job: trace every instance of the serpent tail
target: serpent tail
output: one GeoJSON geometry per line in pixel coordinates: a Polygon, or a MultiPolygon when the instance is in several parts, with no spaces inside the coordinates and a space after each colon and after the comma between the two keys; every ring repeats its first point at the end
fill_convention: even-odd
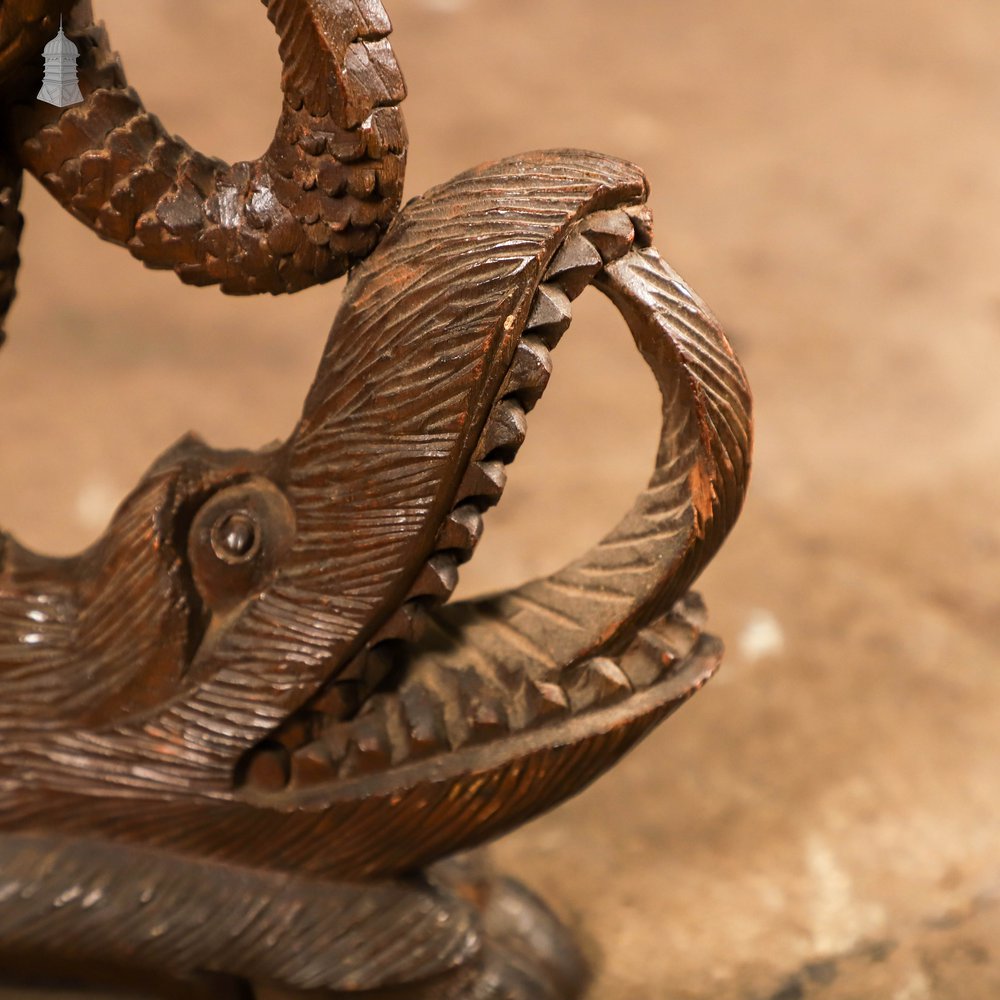
{"type": "Polygon", "coordinates": [[[387,38],[392,26],[378,0],[346,4],[325,0],[267,0],[267,11],[277,30],[283,63],[283,105],[273,141],[259,160],[229,164],[196,151],[168,131],[129,85],[103,26],[93,24],[89,0],[75,7],[66,31],[81,51],[79,66],[83,103],[61,110],[30,100],[14,109],[14,130],[20,162],[74,215],[106,240],[124,246],[148,267],[174,270],[183,281],[197,285],[218,284],[227,293],[289,292],[335,278],[372,251],[399,207],[405,163],[406,133],[399,107],[406,90],[387,38]]]}

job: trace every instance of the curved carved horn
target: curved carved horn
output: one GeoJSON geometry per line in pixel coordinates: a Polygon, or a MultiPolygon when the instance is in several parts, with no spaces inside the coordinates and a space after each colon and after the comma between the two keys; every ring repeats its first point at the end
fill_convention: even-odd
{"type": "Polygon", "coordinates": [[[68,33],[81,50],[80,74],[84,103],[61,110],[34,101],[32,93],[14,113],[16,148],[21,161],[67,209],[104,239],[125,246],[149,267],[173,269],[186,283],[220,284],[226,293],[288,292],[334,278],[372,250],[398,208],[402,187],[407,139],[399,106],[406,89],[387,39],[391,25],[378,0],[346,4],[328,0],[264,0],[278,33],[283,65],[284,102],[272,144],[258,160],[230,165],[199,153],[168,132],[129,86],[102,26],[93,25],[89,0],[75,6],[68,33]]]}

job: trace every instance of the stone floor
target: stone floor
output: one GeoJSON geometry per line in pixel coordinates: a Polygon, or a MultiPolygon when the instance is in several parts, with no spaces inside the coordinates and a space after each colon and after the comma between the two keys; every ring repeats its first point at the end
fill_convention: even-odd
{"type": "MultiPolygon", "coordinates": [[[[757,400],[756,472],[745,517],[700,584],[730,651],[722,675],[590,792],[497,845],[498,860],[542,891],[581,932],[601,966],[593,1000],[994,1000],[1000,996],[1000,367],[1000,59],[1000,7],[992,0],[701,0],[411,0],[394,3],[395,46],[409,83],[410,195],[482,160],[541,146],[591,146],[638,161],[651,177],[660,248],[719,314],[746,364],[757,400]]],[[[296,417],[341,290],[331,286],[281,300],[234,300],[143,270],[123,252],[99,243],[29,185],[22,285],[1,364],[0,520],[31,545],[67,553],[95,538],[116,502],[160,450],[192,426],[217,445],[257,445],[287,432],[296,417]]],[[[658,421],[654,387],[607,305],[589,301],[556,355],[556,375],[463,587],[465,594],[547,571],[596,540],[627,506],[651,466],[658,421]]],[[[96,0],[135,84],[168,125],[204,149],[230,158],[252,157],[266,145],[279,105],[277,48],[260,6],[236,1],[96,0]]]]}

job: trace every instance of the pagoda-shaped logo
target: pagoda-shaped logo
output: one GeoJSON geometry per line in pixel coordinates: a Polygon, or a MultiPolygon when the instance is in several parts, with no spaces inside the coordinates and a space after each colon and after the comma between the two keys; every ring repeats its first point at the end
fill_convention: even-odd
{"type": "Polygon", "coordinates": [[[64,35],[61,18],[57,35],[44,46],[43,55],[45,65],[43,83],[37,96],[38,100],[60,107],[65,107],[84,101],[78,84],[77,69],[78,50],[75,44],[64,35]]]}

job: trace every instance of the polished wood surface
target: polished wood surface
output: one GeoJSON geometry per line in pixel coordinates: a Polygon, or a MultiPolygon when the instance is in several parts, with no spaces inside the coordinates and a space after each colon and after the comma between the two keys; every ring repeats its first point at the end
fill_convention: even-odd
{"type": "MultiPolygon", "coordinates": [[[[538,899],[475,863],[446,860],[524,822],[581,790],[701,687],[718,667],[721,650],[690,587],[731,529],[741,509],[751,461],[750,395],[742,371],[712,314],[654,250],[645,176],[634,165],[577,149],[532,153],[483,165],[433,189],[397,213],[406,140],[398,108],[404,89],[387,41],[389,23],[377,1],[273,0],[267,10],[279,33],[285,100],[274,143],[254,165],[211,162],[166,134],[129,88],[86,2],[72,9],[68,34],[81,46],[83,105],[62,110],[35,107],[12,64],[4,148],[10,165],[4,240],[16,248],[18,170],[31,169],[76,217],[149,264],[231,292],[290,291],[355,266],[299,421],[287,441],[258,451],[220,451],[188,436],[156,460],[97,543],[78,557],[52,560],[0,535],[0,726],[0,867],[18,886],[0,906],[0,967],[29,982],[151,989],[161,994],[296,996],[563,998],[578,995],[588,975],[571,939],[538,899]],[[616,305],[663,394],[661,439],[649,485],[603,541],[560,571],[489,599],[445,605],[481,534],[483,514],[497,502],[579,295],[592,284],[616,305]]],[[[32,9],[6,0],[0,34],[31,22],[32,9]]]]}

